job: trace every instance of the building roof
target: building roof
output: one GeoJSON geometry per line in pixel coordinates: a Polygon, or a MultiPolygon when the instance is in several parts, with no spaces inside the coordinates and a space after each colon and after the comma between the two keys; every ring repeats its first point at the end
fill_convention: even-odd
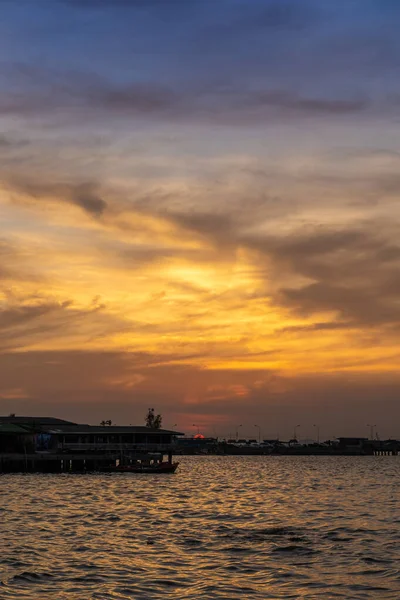
{"type": "Polygon", "coordinates": [[[104,434],[133,433],[140,433],[150,435],[158,435],[162,434],[169,435],[185,435],[182,433],[164,429],[154,429],[143,426],[120,426],[116,425],[106,426],[85,424],[67,425],[60,424],[62,425],[42,428],[43,429],[50,433],[86,434],[104,434]]]}
{"type": "Polygon", "coordinates": [[[0,416],[0,423],[19,424],[24,424],[32,426],[51,425],[76,425],[76,423],[69,421],[57,418],[50,417],[32,416],[13,416],[0,416]]]}
{"type": "Polygon", "coordinates": [[[3,434],[26,434],[31,433],[21,426],[10,423],[1,423],[0,421],[0,435],[3,434]]]}
{"type": "Polygon", "coordinates": [[[157,435],[161,434],[170,435],[185,435],[182,433],[164,429],[154,429],[143,426],[125,426],[113,425],[109,426],[84,424],[79,424],[57,418],[49,417],[0,416],[0,426],[14,426],[19,428],[20,432],[25,432],[35,430],[50,433],[91,434],[104,434],[133,433],[141,433],[149,435],[157,435]]]}

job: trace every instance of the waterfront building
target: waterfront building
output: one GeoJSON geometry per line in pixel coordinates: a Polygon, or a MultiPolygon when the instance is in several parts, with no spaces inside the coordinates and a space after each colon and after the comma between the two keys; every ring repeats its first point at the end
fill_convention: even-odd
{"type": "Polygon", "coordinates": [[[70,461],[69,470],[73,467],[79,470],[91,469],[103,463],[111,464],[117,461],[132,461],[154,453],[171,455],[174,450],[177,436],[184,435],[175,431],[163,429],[154,429],[144,426],[95,425],[81,424],[50,417],[28,417],[11,415],[7,417],[0,416],[0,471],[25,470],[36,470],[40,465],[46,466],[46,470],[58,469],[58,463],[70,461]]]}

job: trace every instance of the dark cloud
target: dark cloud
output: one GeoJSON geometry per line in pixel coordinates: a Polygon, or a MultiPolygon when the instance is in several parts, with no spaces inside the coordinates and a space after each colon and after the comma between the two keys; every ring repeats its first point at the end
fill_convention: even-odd
{"type": "Polygon", "coordinates": [[[283,112],[304,113],[317,115],[324,114],[342,114],[355,113],[363,111],[369,106],[369,100],[365,98],[359,99],[335,99],[311,97],[303,97],[297,93],[284,90],[274,90],[272,91],[262,91],[249,94],[243,103],[244,107],[249,107],[261,108],[265,106],[273,107],[283,112]]]}
{"type": "Polygon", "coordinates": [[[343,318],[352,319],[354,325],[375,325],[385,323],[400,323],[399,291],[388,295],[385,284],[377,283],[373,285],[365,283],[349,287],[339,284],[333,285],[324,281],[315,283],[296,289],[289,288],[281,290],[280,299],[283,304],[292,308],[299,314],[308,316],[318,312],[328,312],[335,311],[343,318]]]}
{"type": "MultiPolygon", "coordinates": [[[[392,117],[399,112],[395,98],[399,91],[394,77],[382,88],[367,70],[372,64],[377,72],[398,66],[400,46],[395,28],[386,11],[369,1],[365,9],[361,1],[331,5],[314,0],[218,0],[58,0],[46,16],[53,27],[48,35],[40,39],[41,53],[48,56],[54,48],[56,60],[45,62],[57,66],[41,68],[16,63],[21,57],[16,53],[10,57],[17,75],[3,74],[0,114],[39,118],[59,124],[62,119],[96,121],[107,115],[124,118],[142,118],[233,125],[275,123],[277,119],[322,117],[343,118],[371,112],[376,116],[392,117]],[[54,28],[66,20],[70,23],[57,45],[54,40],[54,28]],[[81,27],[82,9],[88,20],[87,32],[81,27]],[[72,27],[76,27],[77,35],[70,38],[72,27]],[[86,51],[91,61],[81,60],[86,51]],[[69,52],[64,55],[64,40],[69,52]]],[[[37,41],[37,30],[28,28],[19,35],[27,34],[30,42],[37,41]]],[[[8,70],[4,62],[0,70],[8,70]]]]}
{"type": "Polygon", "coordinates": [[[277,333],[281,334],[282,333],[301,333],[327,331],[332,331],[345,329],[350,328],[354,328],[354,323],[350,322],[319,322],[307,325],[294,326],[290,326],[277,329],[277,333]]]}
{"type": "Polygon", "coordinates": [[[95,185],[91,183],[86,183],[75,187],[72,192],[71,197],[73,203],[79,206],[92,215],[99,216],[106,210],[107,204],[101,196],[99,195],[95,185]]]}
{"type": "Polygon", "coordinates": [[[396,243],[374,233],[375,226],[371,223],[358,230],[333,231],[329,229],[294,235],[282,240],[267,240],[258,244],[274,263],[276,271],[284,269],[296,276],[302,276],[312,282],[299,286],[281,288],[277,296],[277,301],[282,305],[289,307],[302,316],[309,316],[319,312],[336,312],[340,319],[355,325],[372,325],[396,323],[400,322],[400,288],[398,275],[400,266],[400,248],[396,243]]]}
{"type": "Polygon", "coordinates": [[[160,115],[167,113],[175,114],[179,111],[183,111],[187,110],[184,104],[184,93],[180,96],[179,91],[175,91],[169,88],[155,84],[132,84],[125,87],[118,88],[105,84],[104,86],[91,89],[87,89],[82,98],[85,103],[90,105],[94,108],[123,114],[160,115]]]}
{"type": "Polygon", "coordinates": [[[102,113],[121,118],[150,117],[180,121],[190,120],[231,125],[250,124],[288,116],[298,117],[341,116],[362,113],[372,106],[367,96],[353,96],[333,97],[316,94],[303,94],[291,89],[268,87],[263,85],[253,89],[248,89],[229,83],[187,81],[183,84],[164,85],[150,82],[133,82],[120,85],[94,74],[73,72],[67,73],[55,72],[15,65],[10,80],[10,68],[6,71],[10,82],[16,77],[16,88],[3,91],[0,97],[0,114],[27,117],[39,116],[49,118],[67,117],[75,119],[100,117],[102,113]]]}
{"type": "Polygon", "coordinates": [[[65,302],[60,305],[55,303],[44,303],[36,305],[24,305],[5,309],[0,311],[0,330],[4,330],[19,326],[24,326],[28,324],[28,322],[61,310],[67,309],[71,303],[69,302],[65,302]]]}
{"type": "Polygon", "coordinates": [[[195,212],[187,213],[166,211],[165,216],[184,230],[188,230],[192,232],[208,238],[211,240],[218,240],[218,245],[220,246],[236,242],[237,232],[233,215],[220,212],[195,212]]]}
{"type": "Polygon", "coordinates": [[[20,151],[25,148],[29,146],[29,141],[24,139],[18,138],[11,136],[0,136],[0,153],[3,165],[14,158],[20,161],[20,151]]]}
{"type": "Polygon", "coordinates": [[[38,201],[51,200],[73,204],[81,208],[87,213],[95,217],[100,217],[108,207],[107,203],[102,197],[95,183],[89,182],[78,184],[73,184],[59,182],[49,183],[44,183],[38,180],[30,179],[25,177],[9,175],[4,183],[7,189],[12,192],[17,192],[38,201]]]}
{"type": "Polygon", "coordinates": [[[3,148],[7,148],[11,146],[12,144],[12,143],[7,137],[1,136],[0,137],[0,149],[3,148]]]}
{"type": "Polygon", "coordinates": [[[173,114],[185,109],[183,102],[185,95],[164,85],[150,82],[146,83],[134,82],[119,86],[94,73],[68,72],[57,71],[21,63],[1,66],[2,75],[12,85],[8,91],[4,90],[0,97],[0,115],[14,114],[22,116],[51,116],[50,112],[59,119],[69,110],[72,118],[77,118],[84,113],[89,119],[95,112],[106,111],[124,116],[133,115],[157,115],[173,114]]]}
{"type": "Polygon", "coordinates": [[[272,29],[302,29],[314,23],[320,14],[319,6],[308,0],[303,0],[301,5],[295,0],[252,0],[242,3],[229,0],[219,0],[218,6],[214,0],[58,0],[68,6],[87,10],[110,9],[124,9],[127,16],[130,10],[144,10],[163,15],[168,12],[174,14],[179,18],[185,13],[206,15],[209,26],[207,33],[207,38],[216,33],[220,36],[224,33],[233,33],[245,30],[249,27],[272,29]],[[223,22],[216,25],[210,18],[210,10],[218,20],[222,12],[224,17],[223,22]]]}
{"type": "Polygon", "coordinates": [[[79,340],[81,344],[101,338],[108,333],[122,331],[127,325],[120,319],[108,314],[105,306],[100,303],[96,298],[86,307],[78,307],[70,300],[59,302],[43,295],[19,297],[9,293],[7,299],[0,311],[0,352],[21,350],[32,344],[39,344],[44,343],[48,340],[61,339],[65,342],[67,339],[79,340]]]}

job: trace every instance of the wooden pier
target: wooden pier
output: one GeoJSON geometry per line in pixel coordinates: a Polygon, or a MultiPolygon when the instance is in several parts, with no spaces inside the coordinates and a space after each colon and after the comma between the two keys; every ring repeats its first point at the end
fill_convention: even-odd
{"type": "Polygon", "coordinates": [[[147,463],[150,461],[162,461],[165,455],[167,458],[167,462],[172,463],[173,454],[171,450],[169,452],[147,453],[138,453],[126,455],[116,454],[112,455],[108,454],[100,454],[93,456],[88,456],[88,454],[77,454],[73,453],[53,454],[37,453],[24,455],[13,453],[6,453],[0,454],[0,473],[86,473],[100,471],[110,467],[114,467],[118,465],[130,465],[139,462],[147,463]]]}

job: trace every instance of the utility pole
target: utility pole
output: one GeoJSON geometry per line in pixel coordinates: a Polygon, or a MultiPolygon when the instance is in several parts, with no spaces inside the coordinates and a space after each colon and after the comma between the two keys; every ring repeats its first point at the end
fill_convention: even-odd
{"type": "Polygon", "coordinates": [[[260,445],[261,441],[261,430],[260,426],[255,424],[254,427],[258,428],[258,442],[260,445]]]}
{"type": "Polygon", "coordinates": [[[317,430],[317,442],[319,445],[320,439],[320,429],[319,425],[314,424],[313,427],[315,427],[317,430]]]}
{"type": "Polygon", "coordinates": [[[241,424],[237,426],[236,429],[236,441],[238,440],[239,430],[240,427],[242,427],[242,424],[241,424]]]}

